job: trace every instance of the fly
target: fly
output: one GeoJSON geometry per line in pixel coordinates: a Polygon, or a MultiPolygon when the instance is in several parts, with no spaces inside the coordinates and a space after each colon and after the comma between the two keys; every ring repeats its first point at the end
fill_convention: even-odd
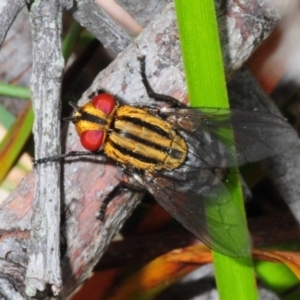
{"type": "MultiPolygon", "coordinates": [[[[79,107],[73,103],[74,115],[68,119],[74,123],[82,144],[89,152],[71,152],[64,154],[35,160],[35,165],[58,160],[62,158],[90,155],[105,155],[123,167],[129,180],[125,187],[151,192],[161,206],[198,238],[214,250],[229,256],[240,257],[247,255],[249,240],[247,229],[241,234],[237,229],[240,225],[246,227],[245,220],[232,200],[230,192],[223,183],[229,168],[239,166],[248,162],[257,161],[292,148],[297,140],[297,133],[284,119],[270,114],[248,111],[208,108],[188,108],[183,106],[173,97],[155,93],[149,83],[145,71],[145,57],[140,57],[141,75],[148,96],[156,101],[151,107],[142,107],[117,104],[115,97],[103,91],[99,91],[91,97],[91,101],[79,107]],[[160,108],[158,103],[163,104],[160,108]]],[[[99,211],[98,218],[103,220],[108,202],[125,183],[120,182],[103,203],[99,211]]]]}

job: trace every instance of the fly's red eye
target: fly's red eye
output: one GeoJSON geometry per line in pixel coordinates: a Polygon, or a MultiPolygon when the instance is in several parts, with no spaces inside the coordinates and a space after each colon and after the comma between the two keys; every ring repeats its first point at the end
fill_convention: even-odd
{"type": "Polygon", "coordinates": [[[113,96],[109,94],[105,93],[100,93],[95,97],[93,98],[92,103],[94,107],[102,111],[106,114],[109,115],[113,110],[115,106],[115,101],[113,96]]]}
{"type": "Polygon", "coordinates": [[[80,136],[81,143],[84,148],[90,151],[97,151],[102,145],[104,136],[104,132],[99,130],[89,130],[82,132],[82,134],[80,136]]]}

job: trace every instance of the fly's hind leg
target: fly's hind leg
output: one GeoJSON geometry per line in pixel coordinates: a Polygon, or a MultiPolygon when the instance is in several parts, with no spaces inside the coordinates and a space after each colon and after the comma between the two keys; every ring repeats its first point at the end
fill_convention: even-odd
{"type": "Polygon", "coordinates": [[[104,219],[106,210],[109,203],[118,195],[119,195],[122,190],[127,190],[139,192],[145,192],[145,189],[126,182],[124,181],[120,181],[113,189],[112,191],[107,194],[100,207],[95,217],[101,221],[105,220],[104,219]]]}
{"type": "Polygon", "coordinates": [[[101,205],[99,210],[98,211],[96,215],[96,218],[102,221],[104,220],[104,216],[105,216],[106,209],[108,205],[113,199],[116,196],[120,193],[121,187],[120,183],[118,183],[111,192],[108,193],[110,194],[107,194],[101,205]]]}
{"type": "Polygon", "coordinates": [[[137,58],[140,62],[140,71],[142,79],[142,81],[145,87],[148,97],[157,101],[166,103],[169,107],[174,108],[182,107],[182,105],[177,99],[167,95],[155,93],[148,80],[146,74],[146,67],[145,56],[141,56],[137,58]]]}

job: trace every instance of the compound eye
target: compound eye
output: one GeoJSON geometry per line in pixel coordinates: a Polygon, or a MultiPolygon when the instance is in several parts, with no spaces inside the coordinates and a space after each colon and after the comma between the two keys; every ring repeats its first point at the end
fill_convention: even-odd
{"type": "Polygon", "coordinates": [[[115,100],[113,96],[107,93],[101,93],[99,94],[93,98],[92,102],[93,106],[108,115],[111,114],[115,106],[115,100]]]}
{"type": "Polygon", "coordinates": [[[95,151],[99,150],[102,145],[104,137],[104,132],[99,130],[88,130],[81,133],[80,138],[81,143],[84,148],[90,151],[95,151]]]}

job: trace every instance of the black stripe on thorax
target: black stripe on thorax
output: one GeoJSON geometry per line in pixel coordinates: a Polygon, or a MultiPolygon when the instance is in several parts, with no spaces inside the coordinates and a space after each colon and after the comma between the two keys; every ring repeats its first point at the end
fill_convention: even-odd
{"type": "Polygon", "coordinates": [[[118,118],[121,120],[122,120],[133,123],[134,124],[139,126],[144,127],[162,136],[162,137],[170,139],[171,138],[169,133],[166,131],[157,126],[142,120],[138,118],[127,116],[123,116],[118,118]]]}
{"type": "Polygon", "coordinates": [[[125,130],[115,129],[114,132],[115,132],[121,136],[127,138],[128,138],[140,144],[142,144],[165,153],[168,153],[169,149],[168,147],[165,147],[149,140],[147,140],[133,134],[126,132],[125,130]]]}
{"type": "Polygon", "coordinates": [[[103,119],[104,118],[99,118],[99,117],[88,113],[84,111],[82,111],[81,114],[81,119],[87,121],[98,124],[103,125],[107,125],[107,120],[103,119]]]}
{"type": "Polygon", "coordinates": [[[130,150],[126,149],[126,148],[119,145],[110,140],[110,143],[112,143],[113,147],[117,149],[119,151],[124,155],[126,155],[130,157],[132,157],[142,162],[154,164],[158,164],[161,163],[160,161],[153,158],[150,158],[141,154],[135,153],[130,150]]]}

